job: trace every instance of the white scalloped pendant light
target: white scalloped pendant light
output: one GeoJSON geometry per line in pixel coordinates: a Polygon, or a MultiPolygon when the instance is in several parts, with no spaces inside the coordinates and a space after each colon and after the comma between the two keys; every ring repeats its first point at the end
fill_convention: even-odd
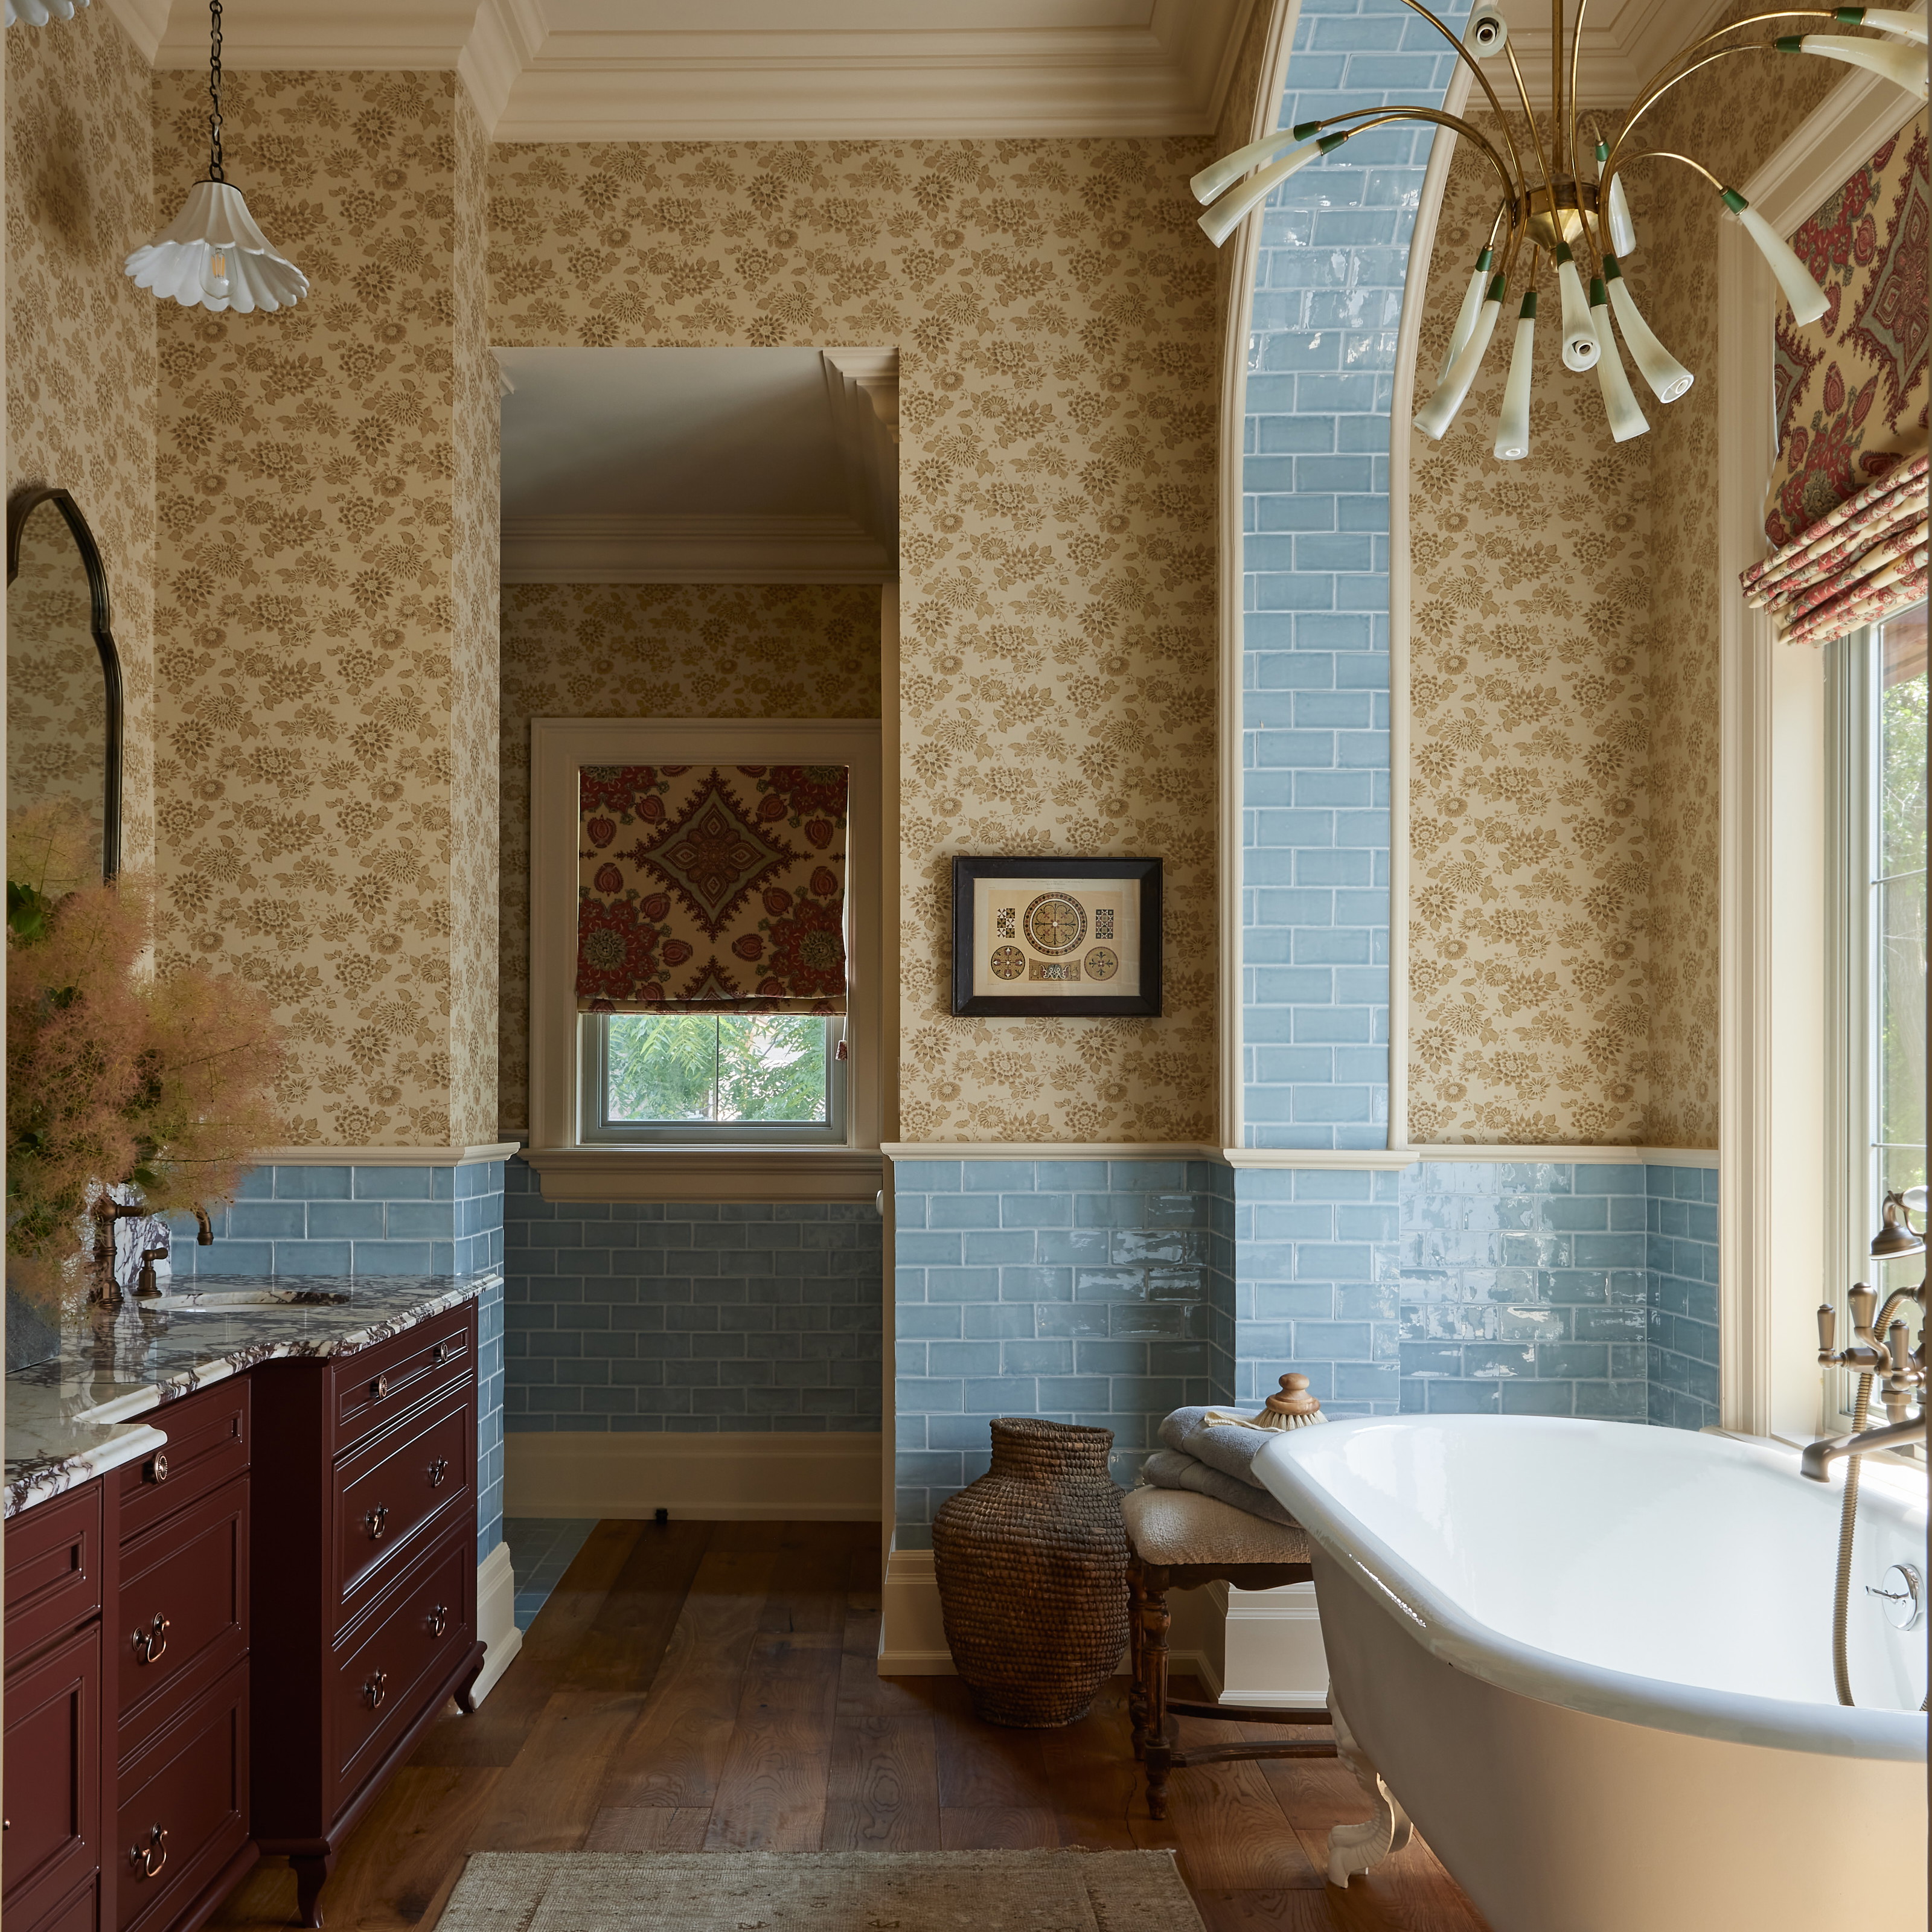
{"type": "Polygon", "coordinates": [[[136,250],[126,259],[126,272],[140,286],[183,305],[245,314],[291,306],[308,292],[308,280],[297,267],[275,253],[251,217],[241,190],[224,182],[206,180],[194,184],[180,214],[154,242],[136,250]]]}
{"type": "Polygon", "coordinates": [[[36,27],[46,26],[53,20],[70,20],[78,10],[88,5],[90,0],[5,0],[5,23],[8,27],[21,22],[36,27]]]}
{"type": "Polygon", "coordinates": [[[210,149],[208,177],[193,184],[181,213],[154,242],[130,254],[124,266],[137,286],[184,306],[243,314],[292,306],[308,292],[308,280],[297,267],[274,251],[254,220],[241,190],[224,180],[221,138],[221,0],[210,0],[211,48],[208,86],[210,149]]]}

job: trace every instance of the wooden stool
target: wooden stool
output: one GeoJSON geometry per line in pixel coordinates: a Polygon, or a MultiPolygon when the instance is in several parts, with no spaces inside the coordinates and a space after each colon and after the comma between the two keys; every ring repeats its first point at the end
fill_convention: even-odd
{"type": "Polygon", "coordinates": [[[1131,1712],[1135,1755],[1146,1766],[1149,1816],[1158,1820],[1166,1815],[1166,1785],[1172,1769],[1236,1760],[1336,1756],[1332,1740],[1210,1746],[1183,1750],[1178,1747],[1178,1718],[1190,1716],[1240,1724],[1331,1724],[1328,1710],[1256,1708],[1173,1700],[1168,1697],[1169,1612],[1167,1592],[1221,1581],[1244,1589],[1264,1590],[1312,1580],[1308,1538],[1301,1528],[1280,1526],[1193,1491],[1144,1487],[1127,1492],[1122,1508],[1130,1546],[1131,1712]]]}

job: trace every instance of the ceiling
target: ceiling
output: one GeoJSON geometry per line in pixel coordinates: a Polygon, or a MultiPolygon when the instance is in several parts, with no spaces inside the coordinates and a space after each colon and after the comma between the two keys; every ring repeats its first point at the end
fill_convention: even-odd
{"type": "Polygon", "coordinates": [[[503,574],[506,581],[878,581],[891,574],[896,541],[892,400],[882,410],[870,392],[884,386],[896,397],[896,360],[887,352],[805,349],[554,349],[496,350],[504,379],[500,466],[503,574]]]}
{"type": "MultiPolygon", "coordinates": [[[[1208,132],[1216,124],[1249,14],[1260,0],[250,0],[224,18],[224,58],[236,68],[458,70],[498,141],[1119,136],[1208,132]]],[[[1715,13],[1722,0],[1601,0],[1586,14],[1582,93],[1587,104],[1616,105],[1715,13]]],[[[106,0],[149,57],[165,68],[197,68],[207,58],[206,0],[106,0]]],[[[1504,0],[1528,74],[1548,74],[1549,14],[1535,0],[1504,0]]]]}

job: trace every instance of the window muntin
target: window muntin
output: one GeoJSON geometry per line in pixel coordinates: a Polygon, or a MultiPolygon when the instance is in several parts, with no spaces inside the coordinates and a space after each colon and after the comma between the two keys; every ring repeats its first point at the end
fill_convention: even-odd
{"type": "Polygon", "coordinates": [[[1927,865],[1928,756],[1927,606],[1922,604],[1877,627],[1872,652],[1876,679],[1868,917],[1874,941],[1869,1034],[1872,1069],[1871,1172],[1874,1193],[1919,1186],[1926,1181],[1927,865]]]}

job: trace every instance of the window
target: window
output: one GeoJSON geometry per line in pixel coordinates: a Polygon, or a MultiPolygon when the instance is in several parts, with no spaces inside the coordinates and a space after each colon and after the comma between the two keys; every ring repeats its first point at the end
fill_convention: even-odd
{"type": "MultiPolygon", "coordinates": [[[[1831,1042],[1834,1059],[1832,1247],[1841,1278],[1832,1285],[1842,1308],[1844,1288],[1862,1279],[1885,1294],[1923,1270],[1923,1261],[1874,1262],[1868,1252],[1886,1191],[1923,1189],[1927,1181],[1927,991],[1928,608],[1923,604],[1849,636],[1830,647],[1832,788],[1836,821],[1831,845],[1831,1042]]],[[[1845,1376],[1841,1406],[1849,1411],[1852,1378],[1845,1376]]]]}
{"type": "Polygon", "coordinates": [[[890,992],[880,973],[880,731],[878,721],[535,720],[531,724],[530,1159],[551,1198],[592,1199],[872,1199],[880,1183],[881,1023],[890,992]],[[833,793],[843,787],[844,832],[833,793]]]}
{"type": "Polygon", "coordinates": [[[590,1143],[842,1144],[845,1138],[844,1020],[799,1014],[622,1014],[583,1016],[584,1141],[590,1143]]]}

